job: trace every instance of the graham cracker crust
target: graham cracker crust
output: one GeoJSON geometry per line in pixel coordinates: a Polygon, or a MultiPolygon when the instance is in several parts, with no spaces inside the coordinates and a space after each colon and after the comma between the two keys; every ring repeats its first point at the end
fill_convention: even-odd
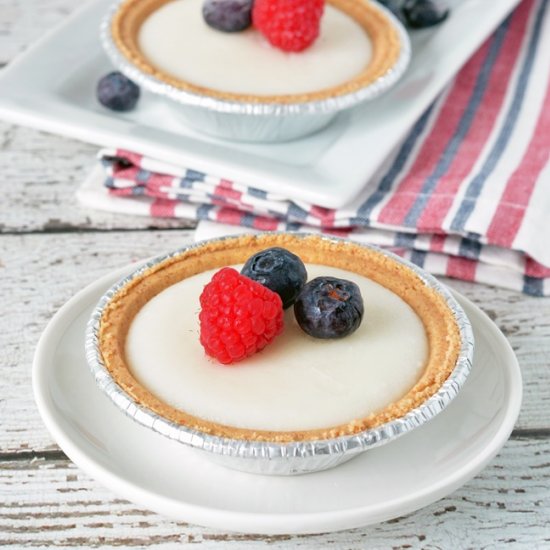
{"type": "Polygon", "coordinates": [[[288,234],[263,234],[242,236],[207,242],[165,260],[135,277],[114,296],[105,308],[100,322],[99,343],[104,365],[114,379],[138,404],[175,423],[212,435],[223,437],[256,441],[285,442],[328,439],[344,435],[351,435],[383,424],[403,416],[436,393],[454,369],[461,347],[460,331],[452,312],[442,296],[424,283],[412,269],[379,252],[348,241],[336,241],[313,235],[303,236],[288,234]],[[125,357],[125,343],[129,328],[135,315],[147,302],[164,289],[188,277],[204,271],[244,262],[252,254],[273,246],[283,247],[298,255],[306,263],[314,263],[341,268],[365,276],[394,292],[412,307],[423,323],[428,341],[429,353],[423,375],[403,397],[380,411],[364,418],[354,419],[345,424],[307,431],[272,431],[252,430],[215,423],[189,414],[163,402],[145,388],[133,377],[125,357]]]}
{"type": "Polygon", "coordinates": [[[126,0],[119,7],[112,20],[111,29],[112,39],[121,53],[142,72],[181,90],[222,100],[259,104],[265,103],[286,104],[303,103],[323,100],[353,93],[371,84],[390,70],[395,64],[400,54],[402,46],[397,31],[387,16],[369,2],[362,0],[327,0],[327,3],[344,12],[354,19],[367,33],[372,43],[372,58],[364,69],[352,79],[339,85],[308,93],[281,95],[261,95],[233,93],[197,85],[166,73],[153,65],[140,50],[138,42],[138,35],[140,27],[150,14],[171,0],[126,0]]]}

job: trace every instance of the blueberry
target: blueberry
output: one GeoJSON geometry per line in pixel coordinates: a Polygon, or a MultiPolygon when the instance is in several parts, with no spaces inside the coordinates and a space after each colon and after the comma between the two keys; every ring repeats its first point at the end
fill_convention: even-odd
{"type": "Polygon", "coordinates": [[[308,334],[314,337],[324,339],[331,339],[340,338],[350,334],[358,328],[362,320],[364,311],[363,302],[359,288],[356,284],[350,281],[333,277],[317,277],[306,284],[298,296],[294,305],[294,313],[299,326],[308,334]]]}
{"type": "Polygon", "coordinates": [[[205,0],[202,11],[205,22],[211,27],[217,30],[227,32],[236,32],[244,30],[251,25],[252,0],[205,0]]]}
{"type": "Polygon", "coordinates": [[[401,23],[406,24],[405,17],[403,11],[403,4],[404,0],[378,0],[380,4],[384,6],[396,16],[396,17],[401,23]]]}
{"type": "Polygon", "coordinates": [[[138,86],[120,72],[116,71],[104,76],[99,80],[96,93],[98,101],[104,106],[115,111],[128,111],[134,108],[140,96],[140,90],[138,86]]]}
{"type": "Polygon", "coordinates": [[[307,272],[303,263],[299,257],[285,249],[278,247],[274,247],[262,251],[249,258],[241,270],[242,274],[260,283],[278,294],[281,298],[285,309],[292,305],[307,279],[307,272]]]}
{"type": "Polygon", "coordinates": [[[430,27],[439,23],[446,19],[450,10],[445,4],[443,0],[405,0],[403,7],[403,12],[408,25],[412,28],[421,28],[430,27]]]}

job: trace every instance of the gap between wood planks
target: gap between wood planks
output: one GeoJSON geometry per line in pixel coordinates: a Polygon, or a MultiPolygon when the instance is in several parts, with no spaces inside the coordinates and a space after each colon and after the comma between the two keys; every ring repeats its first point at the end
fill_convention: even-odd
{"type": "MultiPolygon", "coordinates": [[[[13,462],[20,461],[20,462],[37,460],[56,461],[64,460],[69,461],[69,459],[62,450],[46,450],[44,451],[24,451],[0,452],[0,462],[13,462]]],[[[539,440],[550,439],[550,428],[542,428],[540,429],[517,429],[512,432],[510,439],[519,440],[532,439],[539,440]]]]}
{"type": "Polygon", "coordinates": [[[81,227],[68,224],[61,224],[58,226],[45,226],[41,229],[23,230],[19,231],[9,230],[2,230],[2,226],[0,223],[0,237],[5,236],[45,235],[50,234],[63,234],[86,233],[118,233],[141,232],[181,231],[184,230],[194,230],[197,224],[196,220],[181,219],[181,226],[167,227],[154,226],[138,228],[119,228],[113,229],[109,228],[81,227]]]}

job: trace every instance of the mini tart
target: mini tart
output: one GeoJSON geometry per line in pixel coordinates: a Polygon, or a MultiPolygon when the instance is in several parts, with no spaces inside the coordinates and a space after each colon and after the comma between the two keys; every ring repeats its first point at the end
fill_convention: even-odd
{"type": "Polygon", "coordinates": [[[414,270],[376,250],[346,241],[325,238],[313,235],[265,234],[258,236],[242,236],[207,242],[174,255],[136,275],[114,295],[103,309],[99,329],[99,348],[104,366],[116,383],[139,405],[176,424],[211,435],[242,440],[283,443],[297,441],[320,440],[355,434],[381,425],[399,418],[419,406],[438,391],[455,368],[461,349],[461,334],[454,315],[443,297],[435,290],[427,285],[414,270]],[[307,431],[272,431],[252,430],[215,423],[186,413],[163,402],[135,380],[125,357],[125,344],[130,325],[137,312],[151,299],[169,286],[204,271],[245,262],[252,254],[272,246],[283,247],[298,255],[304,262],[336,267],[362,275],[387,288],[409,304],[423,323],[428,343],[428,356],[423,374],[413,387],[401,398],[378,412],[363,418],[355,419],[345,424],[307,431]]]}
{"type": "Polygon", "coordinates": [[[140,27],[150,14],[172,0],[125,0],[118,8],[111,22],[111,35],[116,46],[126,59],[144,73],[183,91],[222,100],[261,104],[290,104],[320,101],[353,93],[368,86],[390,71],[400,56],[402,45],[397,31],[388,17],[371,2],[360,0],[327,0],[328,3],[350,16],[363,28],[372,42],[372,58],[364,69],[352,79],[339,85],[308,93],[281,95],[258,95],[233,93],[196,85],[190,82],[176,78],[162,71],[149,62],[138,46],[138,35],[140,27]]]}

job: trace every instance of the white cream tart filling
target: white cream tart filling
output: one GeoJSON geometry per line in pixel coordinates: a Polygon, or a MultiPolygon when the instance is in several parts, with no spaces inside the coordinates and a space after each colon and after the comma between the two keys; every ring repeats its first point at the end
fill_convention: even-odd
{"type": "Polygon", "coordinates": [[[138,35],[139,48],[152,65],[170,75],[197,85],[228,92],[261,95],[295,94],[313,92],[341,84],[353,78],[367,66],[372,54],[372,45],[366,32],[349,16],[327,4],[321,23],[320,35],[313,45],[300,53],[288,53],[271,46],[259,32],[252,28],[237,33],[226,33],[210,28],[204,21],[202,15],[202,0],[174,0],[157,9],[143,22],[138,35]]]}
{"type": "Polygon", "coordinates": [[[352,280],[360,286],[366,313],[357,332],[338,340],[317,340],[305,334],[295,322],[292,307],[285,312],[285,331],[266,348],[248,359],[230,366],[225,366],[206,356],[199,340],[199,295],[216,270],[201,273],[165,289],[146,304],[132,321],[126,343],[127,360],[132,373],[141,384],[163,401],[190,414],[214,422],[236,427],[261,430],[288,431],[319,429],[346,423],[379,410],[403,396],[420,378],[427,358],[428,344],[423,324],[412,308],[398,296],[380,285],[362,276],[332,267],[307,265],[309,279],[323,275],[330,275],[352,280]]]}

